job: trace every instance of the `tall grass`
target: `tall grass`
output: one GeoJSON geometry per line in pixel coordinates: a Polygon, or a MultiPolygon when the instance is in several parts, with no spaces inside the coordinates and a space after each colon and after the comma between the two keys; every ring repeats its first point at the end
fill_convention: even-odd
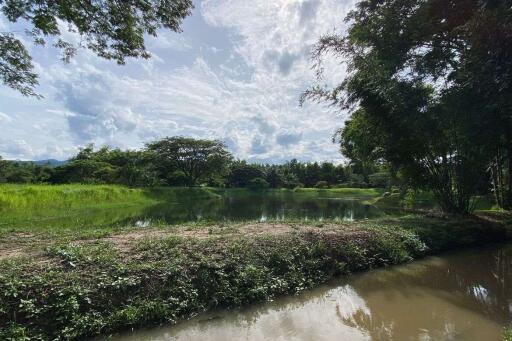
{"type": "Polygon", "coordinates": [[[219,197],[215,189],[205,188],[131,188],[114,185],[19,185],[0,185],[0,237],[13,231],[63,232],[64,230],[88,233],[93,229],[103,229],[107,231],[124,224],[132,226],[134,218],[141,217],[148,208],[162,202],[172,203],[183,202],[184,198],[191,201],[219,197]]]}
{"type": "Polygon", "coordinates": [[[52,208],[81,208],[85,206],[94,206],[124,202],[145,202],[153,200],[144,189],[132,189],[120,186],[110,185],[56,185],[52,186],[46,185],[17,185],[7,184],[5,185],[0,185],[0,211],[5,211],[25,209],[52,208]]]}

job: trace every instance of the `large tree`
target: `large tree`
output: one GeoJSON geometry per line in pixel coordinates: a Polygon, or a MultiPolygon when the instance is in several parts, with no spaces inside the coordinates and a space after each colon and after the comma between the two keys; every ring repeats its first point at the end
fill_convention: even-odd
{"type": "MultiPolygon", "coordinates": [[[[467,212],[471,210],[471,197],[476,192],[477,180],[493,158],[492,168],[497,172],[509,167],[502,177],[509,185],[512,172],[511,118],[512,98],[511,86],[512,68],[512,9],[508,0],[462,0],[458,1],[436,0],[366,0],[360,1],[347,18],[349,29],[346,35],[330,35],[321,38],[314,53],[320,78],[323,70],[322,61],[325,53],[332,53],[346,61],[348,74],[344,81],[333,88],[316,86],[305,93],[305,98],[329,101],[364,117],[364,124],[357,124],[353,119],[341,136],[342,146],[348,140],[377,143],[368,155],[376,151],[395,166],[399,166],[416,184],[433,190],[443,209],[453,212],[467,212]],[[361,139],[365,131],[371,131],[372,137],[361,139]]],[[[351,151],[367,151],[362,144],[351,151]]]]}
{"type": "Polygon", "coordinates": [[[177,170],[183,173],[186,177],[188,186],[195,186],[201,181],[207,181],[216,176],[221,176],[225,174],[233,156],[227,151],[225,146],[221,141],[213,140],[197,139],[177,136],[179,137],[167,137],[155,142],[149,143],[146,147],[149,152],[153,153],[155,163],[162,173],[170,174],[177,170]]]}
{"type": "MultiPolygon", "coordinates": [[[[69,61],[79,47],[87,48],[100,57],[114,60],[120,64],[124,64],[127,57],[144,58],[151,57],[145,47],[145,35],[156,36],[158,29],[163,28],[178,32],[183,19],[190,14],[193,6],[191,0],[96,0],[92,1],[76,0],[57,1],[51,0],[0,0],[0,11],[10,23],[18,23],[27,27],[25,32],[35,45],[43,45],[50,41],[52,45],[62,51],[62,60],[69,61]],[[65,40],[62,30],[78,33],[81,41],[77,44],[65,40]]],[[[19,91],[23,94],[35,96],[34,87],[38,84],[37,75],[34,70],[31,57],[23,41],[12,32],[0,32],[0,77],[5,84],[19,91]]]]}

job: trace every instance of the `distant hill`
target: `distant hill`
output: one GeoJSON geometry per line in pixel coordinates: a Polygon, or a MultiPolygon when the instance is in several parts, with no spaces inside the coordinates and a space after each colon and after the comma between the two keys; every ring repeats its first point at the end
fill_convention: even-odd
{"type": "Polygon", "coordinates": [[[35,164],[40,165],[49,165],[54,167],[67,163],[67,161],[63,161],[54,159],[47,159],[45,160],[41,160],[33,161],[35,164]]]}
{"type": "Polygon", "coordinates": [[[33,163],[37,165],[48,165],[52,167],[56,167],[61,165],[67,163],[67,161],[62,161],[54,159],[47,159],[43,160],[38,160],[28,161],[10,160],[14,162],[25,163],[33,163]]]}

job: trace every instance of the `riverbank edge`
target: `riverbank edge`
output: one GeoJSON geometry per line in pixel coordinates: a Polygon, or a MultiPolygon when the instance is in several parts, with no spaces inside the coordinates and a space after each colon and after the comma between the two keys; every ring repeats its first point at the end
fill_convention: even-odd
{"type": "Polygon", "coordinates": [[[270,226],[262,224],[263,234],[246,233],[244,226],[196,227],[205,230],[201,237],[182,234],[156,234],[148,233],[146,237],[134,239],[112,238],[55,242],[44,246],[44,250],[36,255],[25,255],[0,260],[0,339],[28,340],[35,339],[81,339],[151,325],[177,322],[211,309],[236,307],[272,299],[278,296],[294,294],[325,282],[333,277],[411,261],[431,254],[478,245],[509,241],[512,236],[512,215],[505,213],[490,212],[471,217],[457,217],[418,215],[340,224],[318,223],[309,225],[281,224],[282,233],[274,233],[270,226]]]}

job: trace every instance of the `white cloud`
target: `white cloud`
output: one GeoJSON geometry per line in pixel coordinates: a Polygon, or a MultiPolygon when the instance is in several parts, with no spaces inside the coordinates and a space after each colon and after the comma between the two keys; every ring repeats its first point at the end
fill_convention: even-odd
{"type": "Polygon", "coordinates": [[[2,155],[2,158],[9,159],[27,158],[31,158],[34,154],[32,148],[26,141],[22,139],[18,140],[10,140],[0,139],[0,155],[2,155]]]}
{"type": "Polygon", "coordinates": [[[2,112],[0,112],[0,123],[11,123],[13,120],[10,116],[2,112]]]}
{"type": "Polygon", "coordinates": [[[192,49],[192,47],[186,40],[183,36],[177,33],[161,30],[156,38],[151,36],[147,37],[147,46],[149,50],[158,49],[169,49],[182,52],[187,51],[192,49]]]}
{"type": "MultiPolygon", "coordinates": [[[[156,39],[150,39],[148,47],[158,53],[152,60],[131,62],[122,67],[100,59],[84,49],[68,66],[53,59],[44,60],[40,68],[45,100],[34,103],[34,111],[46,112],[45,118],[34,118],[33,129],[41,131],[51,127],[50,121],[58,122],[59,132],[35,138],[17,131],[16,138],[23,138],[27,146],[33,146],[32,155],[61,155],[74,152],[78,146],[91,142],[129,148],[141,147],[145,142],[167,135],[185,135],[204,138],[221,138],[237,157],[263,161],[279,161],[295,158],[306,160],[340,159],[337,146],[331,144],[331,135],[342,122],[334,112],[320,105],[308,104],[300,109],[298,105],[299,96],[314,80],[314,74],[310,69],[309,51],[320,35],[330,32],[340,25],[349,5],[336,0],[284,1],[206,0],[197,5],[196,15],[202,15],[207,24],[226,31],[224,39],[232,40],[232,50],[228,52],[213,40],[205,46],[186,38],[186,34],[163,33],[156,39]],[[176,52],[182,54],[187,59],[176,59],[176,52]]],[[[328,82],[337,81],[344,75],[340,72],[329,74],[328,82]]],[[[26,147],[23,152],[26,157],[30,154],[26,147]]]]}

